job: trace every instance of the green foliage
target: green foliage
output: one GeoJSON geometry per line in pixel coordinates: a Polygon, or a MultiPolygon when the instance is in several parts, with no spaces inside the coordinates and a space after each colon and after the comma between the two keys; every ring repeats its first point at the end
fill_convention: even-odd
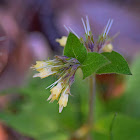
{"type": "MultiPolygon", "coordinates": [[[[16,91],[24,97],[24,101],[19,104],[18,102],[18,110],[17,114],[8,110],[0,112],[0,116],[1,120],[5,122],[10,126],[23,134],[34,138],[37,140],[64,140],[68,139],[70,135],[73,131],[77,129],[85,122],[87,118],[88,108],[88,89],[87,80],[82,80],[81,71],[77,73],[75,82],[72,88],[71,92],[73,96],[70,95],[68,105],[60,115],[58,112],[58,105],[54,103],[50,104],[44,100],[50,95],[49,90],[45,90],[45,88],[52,83],[56,79],[49,78],[45,79],[41,79],[37,78],[30,81],[28,86],[16,91]]],[[[139,85],[140,79],[139,75],[140,63],[140,57],[137,57],[131,68],[134,75],[126,79],[127,87],[126,93],[121,97],[115,100],[104,102],[97,96],[95,107],[95,112],[96,117],[95,124],[92,130],[91,134],[95,140],[109,140],[110,136],[110,128],[114,115],[115,114],[111,112],[118,112],[112,128],[112,132],[113,140],[140,140],[139,128],[140,130],[140,113],[139,109],[140,101],[140,90],[139,85]]],[[[14,90],[11,91],[14,93],[14,90]]],[[[7,91],[10,92],[10,90],[7,91]]]]}
{"type": "Polygon", "coordinates": [[[79,128],[84,121],[82,116],[84,116],[84,111],[80,111],[85,109],[85,97],[80,97],[81,93],[83,96],[86,92],[87,94],[87,88],[86,90],[87,84],[82,80],[78,80],[79,78],[76,81],[77,84],[72,86],[72,90],[71,93],[75,95],[69,97],[69,102],[66,108],[64,108],[62,113],[60,115],[58,112],[58,104],[54,103],[52,104],[48,104],[50,103],[45,100],[49,97],[50,93],[49,88],[47,91],[45,88],[52,83],[55,79],[51,77],[49,79],[49,77],[46,79],[41,79],[37,78],[30,81],[29,86],[27,86],[23,88],[18,90],[18,93],[22,95],[24,97],[24,101],[20,102],[20,104],[18,104],[18,110],[16,113],[12,112],[13,111],[9,109],[2,112],[0,112],[0,119],[4,121],[10,126],[19,132],[23,134],[34,138],[37,140],[56,140],[54,139],[60,140],[64,140],[68,139],[69,136],[71,132],[72,132],[77,128],[79,128]]]}
{"type": "MultiPolygon", "coordinates": [[[[49,90],[44,89],[49,85],[55,80],[51,77],[46,79],[42,79],[36,78],[29,82],[29,85],[21,89],[15,91],[17,93],[21,94],[24,100],[18,103],[18,110],[16,113],[9,109],[0,112],[0,116],[1,120],[6,122],[10,126],[23,134],[34,138],[37,140],[65,140],[69,138],[70,134],[80,127],[87,120],[88,106],[88,86],[86,80],[82,80],[81,75],[82,71],[78,71],[76,77],[75,83],[72,86],[71,94],[75,96],[70,96],[69,99],[68,105],[60,115],[58,112],[58,104],[50,104],[44,100],[48,98],[50,94],[49,90]]],[[[139,75],[140,63],[140,58],[137,58],[137,60],[132,67],[133,76],[127,79],[127,87],[126,94],[122,97],[118,99],[104,102],[97,96],[95,104],[95,114],[96,118],[94,127],[91,132],[95,140],[108,140],[110,137],[110,128],[114,114],[113,112],[117,112],[118,114],[116,118],[112,127],[112,132],[113,140],[140,140],[139,128],[140,130],[140,113],[139,109],[140,101],[140,90],[139,85],[140,79],[139,75]]],[[[95,52],[87,54],[86,50],[76,37],[71,33],[70,34],[64,51],[64,55],[71,57],[77,58],[81,62],[84,78],[94,73],[98,70],[98,74],[106,73],[110,73],[131,74],[126,61],[125,61],[121,55],[113,51],[112,53],[104,53],[100,54],[95,52]]],[[[15,93],[12,89],[11,92],[15,93]]]]}
{"type": "Polygon", "coordinates": [[[106,66],[100,68],[97,72],[97,74],[110,73],[123,74],[127,75],[131,75],[131,73],[128,65],[125,59],[118,53],[114,51],[110,52],[112,53],[109,52],[105,52],[101,54],[106,57],[110,62],[111,60],[111,63],[107,65],[104,65],[106,66]]]}
{"type": "Polygon", "coordinates": [[[70,57],[75,58],[82,64],[83,78],[85,78],[91,75],[96,73],[97,74],[113,73],[120,74],[131,75],[131,73],[128,65],[125,59],[118,53],[114,51],[110,52],[105,52],[100,54],[98,53],[92,52],[94,53],[88,53],[88,55],[87,56],[87,51],[84,45],[80,41],[74,34],[70,33],[68,37],[66,45],[64,49],[64,55],[70,57]]]}
{"type": "Polygon", "coordinates": [[[136,120],[130,117],[120,114],[117,115],[112,129],[112,138],[110,139],[110,126],[112,122],[112,120],[114,116],[114,114],[109,114],[111,115],[108,115],[104,117],[103,117],[95,123],[95,126],[93,130],[93,136],[96,140],[107,140],[105,139],[113,140],[139,140],[140,138],[139,130],[140,128],[140,121],[138,120],[136,120]],[[94,132],[96,134],[98,132],[98,138],[97,135],[95,135],[94,136],[94,132]],[[101,137],[103,134],[104,136],[105,137],[101,137]],[[100,138],[99,135],[99,133],[100,134],[100,138]]]}
{"type": "Polygon", "coordinates": [[[83,77],[84,78],[85,78],[91,75],[97,71],[98,69],[107,64],[111,62],[109,61],[102,55],[98,53],[92,52],[93,53],[88,53],[88,54],[85,60],[82,65],[83,77]]]}
{"type": "Polygon", "coordinates": [[[114,112],[118,112],[132,117],[138,119],[140,118],[140,108],[139,110],[140,102],[140,89],[139,85],[140,81],[140,56],[137,56],[131,66],[131,68],[133,75],[131,76],[126,77],[126,90],[124,94],[119,98],[115,98],[106,102],[101,101],[99,97],[97,97],[97,106],[96,110],[97,114],[96,118],[100,118],[98,117],[101,116],[106,113],[114,112]]]}
{"type": "Polygon", "coordinates": [[[68,37],[66,45],[64,49],[64,55],[66,56],[75,58],[81,63],[84,61],[87,55],[87,53],[86,49],[83,44],[84,43],[81,43],[79,39],[73,34],[70,32],[68,37]]]}

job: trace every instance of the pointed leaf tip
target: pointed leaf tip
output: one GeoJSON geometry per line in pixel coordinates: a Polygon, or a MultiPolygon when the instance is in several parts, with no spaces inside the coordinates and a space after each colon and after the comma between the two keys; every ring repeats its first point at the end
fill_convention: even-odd
{"type": "Polygon", "coordinates": [[[106,52],[102,53],[102,55],[106,57],[111,63],[101,68],[97,71],[97,74],[101,74],[114,73],[119,74],[132,75],[131,71],[130,70],[127,62],[123,57],[123,56],[118,53],[114,51],[110,52],[112,53],[106,52]]]}
{"type": "Polygon", "coordinates": [[[84,63],[83,62],[85,59],[87,55],[87,51],[85,47],[80,41],[74,34],[70,32],[68,36],[68,37],[65,48],[64,49],[64,55],[69,57],[76,58],[80,63],[84,63]]]}

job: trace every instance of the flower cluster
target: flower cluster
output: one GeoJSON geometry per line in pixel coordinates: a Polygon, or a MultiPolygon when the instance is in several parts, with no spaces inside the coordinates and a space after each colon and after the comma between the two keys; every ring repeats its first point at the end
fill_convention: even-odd
{"type": "Polygon", "coordinates": [[[82,39],[84,38],[78,36],[76,32],[70,27],[66,27],[64,24],[65,29],[69,32],[71,32],[77,36],[85,46],[88,51],[91,52],[98,52],[98,53],[103,51],[104,52],[111,52],[113,50],[113,46],[112,46],[111,42],[113,39],[114,38],[109,38],[108,34],[111,28],[113,22],[114,21],[109,19],[107,24],[102,34],[100,35],[99,36],[96,42],[95,41],[93,37],[92,31],[91,30],[89,20],[87,15],[86,18],[86,23],[83,18],[81,18],[83,25],[85,33],[85,39],[82,39]]]}
{"type": "Polygon", "coordinates": [[[70,58],[65,56],[55,56],[55,58],[54,60],[42,61],[37,61],[35,66],[34,64],[32,67],[32,68],[37,71],[39,72],[32,77],[38,77],[43,78],[47,77],[51,75],[56,75],[58,78],[59,79],[52,84],[46,88],[46,89],[50,88],[51,94],[47,100],[51,100],[49,101],[52,102],[59,99],[58,104],[59,102],[59,113],[61,113],[63,109],[63,107],[66,107],[67,105],[68,100],[68,96],[71,95],[70,92],[70,87],[74,81],[74,79],[76,71],[80,65],[79,61],[78,60],[74,58],[70,58]]]}
{"type": "MultiPolygon", "coordinates": [[[[72,84],[74,81],[74,79],[76,71],[80,66],[80,64],[78,60],[74,58],[70,58],[65,56],[55,56],[55,58],[54,60],[42,61],[37,61],[35,66],[34,64],[32,67],[32,68],[39,72],[32,77],[38,77],[43,78],[47,77],[51,75],[56,75],[58,78],[58,80],[46,88],[50,88],[51,94],[47,100],[51,100],[49,101],[52,102],[59,99],[58,104],[59,102],[59,112],[61,113],[63,109],[63,107],[67,107],[68,97],[70,94],[70,88],[72,84]]],[[[84,27],[85,33],[85,38],[80,37],[69,27],[64,26],[68,32],[72,32],[82,42],[86,48],[88,52],[97,52],[99,53],[103,51],[106,52],[111,52],[113,48],[111,44],[111,42],[112,38],[109,38],[108,35],[109,32],[113,22],[113,20],[109,20],[103,32],[99,37],[96,42],[95,42],[90,26],[88,17],[86,17],[86,23],[82,17],[82,22],[84,27]]],[[[64,36],[60,39],[56,39],[57,42],[61,44],[60,45],[64,47],[66,43],[67,39],[68,38],[64,36]]]]}

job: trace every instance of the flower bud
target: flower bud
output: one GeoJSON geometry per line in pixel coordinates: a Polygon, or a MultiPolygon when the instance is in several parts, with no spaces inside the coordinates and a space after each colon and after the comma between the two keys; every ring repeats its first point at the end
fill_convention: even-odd
{"type": "Polygon", "coordinates": [[[36,74],[32,77],[40,77],[41,79],[49,76],[57,72],[54,72],[50,69],[52,68],[43,68],[39,71],[41,72],[36,74]]]}
{"type": "Polygon", "coordinates": [[[47,66],[47,63],[43,61],[36,61],[36,65],[32,66],[36,69],[41,68],[47,66]]]}
{"type": "Polygon", "coordinates": [[[57,42],[61,45],[59,46],[65,47],[67,41],[67,37],[66,36],[62,36],[62,38],[60,39],[56,39],[56,43],[57,42]]]}
{"type": "Polygon", "coordinates": [[[112,52],[113,48],[113,47],[111,43],[106,45],[102,48],[103,53],[104,52],[112,52]]]}
{"type": "Polygon", "coordinates": [[[59,113],[61,113],[63,109],[63,107],[66,107],[67,105],[69,93],[69,85],[64,91],[61,96],[58,103],[59,103],[59,113]]]}
{"type": "Polygon", "coordinates": [[[54,74],[55,75],[59,77],[59,79],[52,84],[47,87],[46,89],[51,88],[51,94],[47,100],[51,100],[49,101],[52,102],[55,100],[58,100],[59,96],[60,97],[59,101],[59,112],[62,112],[63,107],[67,107],[68,97],[70,93],[70,87],[73,83],[74,81],[75,73],[77,69],[80,65],[80,62],[74,58],[70,58],[66,56],[55,56],[55,59],[46,61],[37,61],[36,64],[32,68],[39,72],[32,77],[37,77],[44,78],[54,74]],[[61,94],[61,98],[60,95],[60,94],[61,94]],[[62,92],[62,95],[61,93],[62,92]]]}
{"type": "Polygon", "coordinates": [[[62,87],[62,83],[61,82],[59,83],[49,91],[51,91],[51,94],[47,100],[50,100],[51,99],[50,103],[51,102],[55,101],[53,100],[58,100],[58,99],[63,88],[62,87]]]}

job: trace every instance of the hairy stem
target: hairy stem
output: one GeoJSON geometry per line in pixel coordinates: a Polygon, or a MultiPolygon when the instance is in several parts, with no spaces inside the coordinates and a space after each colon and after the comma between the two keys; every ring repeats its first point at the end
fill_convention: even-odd
{"type": "MultiPolygon", "coordinates": [[[[94,108],[92,107],[94,107],[95,95],[96,87],[96,83],[95,76],[93,75],[89,77],[90,87],[89,102],[89,106],[88,121],[88,126],[91,127],[93,126],[94,118],[94,111],[93,113],[94,108]]],[[[87,139],[89,140],[90,138],[90,137],[89,135],[87,139]]]]}
{"type": "Polygon", "coordinates": [[[90,84],[90,88],[89,101],[89,110],[88,119],[88,123],[89,125],[93,125],[93,120],[94,116],[93,111],[93,107],[95,99],[95,93],[96,89],[95,84],[95,78],[93,75],[89,77],[90,84]]]}
{"type": "Polygon", "coordinates": [[[76,140],[86,140],[84,139],[89,140],[91,140],[89,132],[93,126],[94,122],[93,124],[94,120],[94,111],[93,113],[94,108],[92,107],[94,107],[95,95],[95,89],[96,91],[95,83],[95,79],[94,75],[93,75],[89,77],[90,87],[89,102],[89,110],[87,123],[82,126],[72,135],[71,140],[75,139],[76,140]]]}
{"type": "Polygon", "coordinates": [[[113,132],[112,131],[113,127],[117,114],[118,113],[115,113],[112,121],[110,127],[110,140],[113,140],[113,132]]]}

